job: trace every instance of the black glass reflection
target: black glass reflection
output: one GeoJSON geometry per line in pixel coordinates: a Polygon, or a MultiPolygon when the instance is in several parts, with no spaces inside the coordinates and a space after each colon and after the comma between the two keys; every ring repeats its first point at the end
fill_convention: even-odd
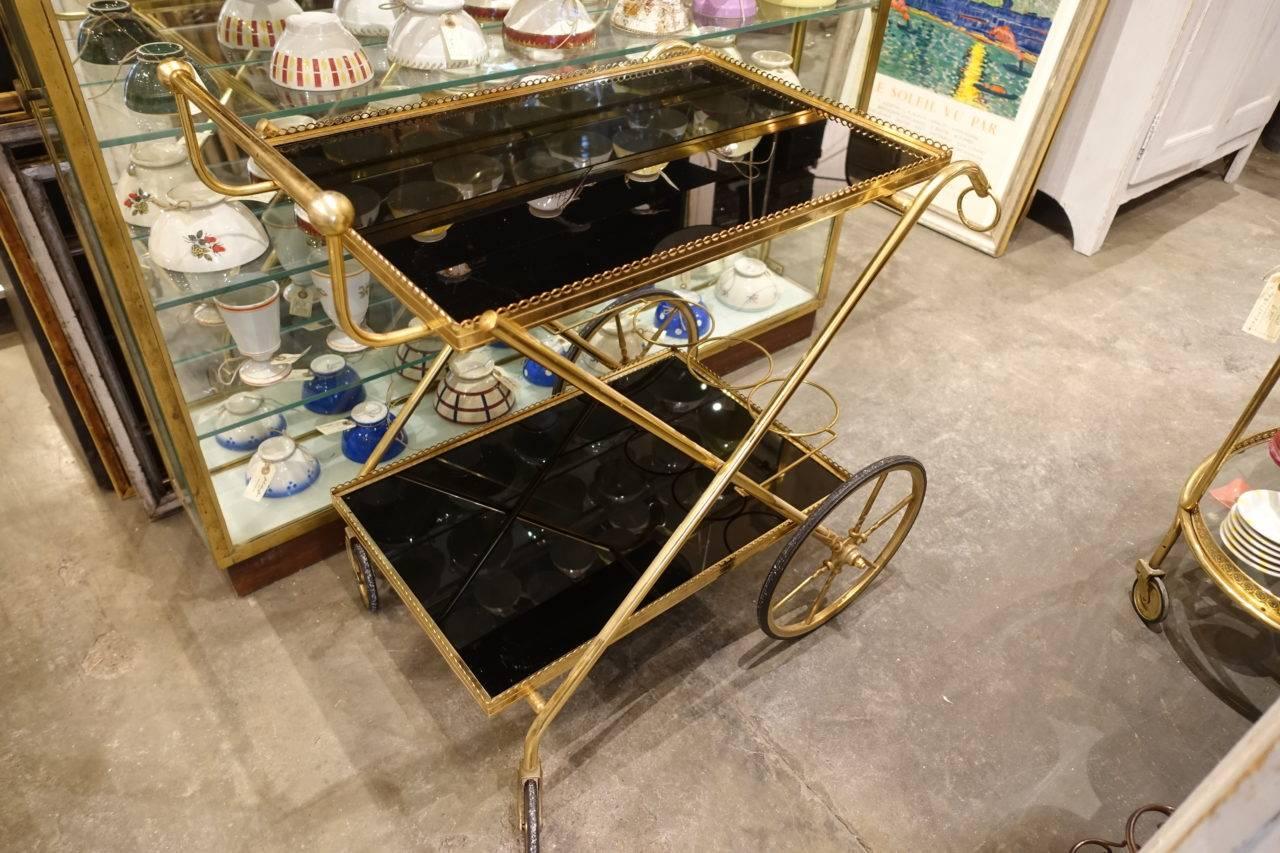
{"type": "Polygon", "coordinates": [[[705,233],[739,225],[912,162],[918,158],[886,137],[848,130],[789,97],[700,60],[672,67],[577,84],[538,95],[513,92],[502,100],[283,145],[281,151],[317,184],[349,194],[362,214],[361,234],[458,322],[647,257],[658,248],[683,243],[682,230],[691,226],[705,233]],[[848,136],[853,153],[845,171],[819,162],[830,133],[848,136]]]}
{"type": "MultiPolygon", "coordinates": [[[[343,498],[490,695],[497,695],[592,637],[624,597],[711,477],[705,470],[595,402],[577,397],[368,485],[343,498]]],[[[736,445],[749,422],[740,406],[718,390],[704,388],[701,403],[690,404],[689,384],[697,382],[676,358],[668,358],[645,370],[627,387],[627,394],[689,435],[720,450],[736,445]]],[[[648,598],[650,602],[780,523],[780,519],[761,505],[728,489],[648,598]]],[[[836,486],[835,476],[811,459],[797,466],[775,488],[788,500],[803,507],[821,499],[836,486]]],[[[770,434],[749,460],[745,473],[762,480],[800,455],[793,444],[770,434]]]]}

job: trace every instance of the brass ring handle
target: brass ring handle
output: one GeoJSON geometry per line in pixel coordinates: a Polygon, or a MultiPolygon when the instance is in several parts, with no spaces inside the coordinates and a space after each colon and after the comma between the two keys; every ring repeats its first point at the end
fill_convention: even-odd
{"type": "MultiPolygon", "coordinates": [[[[798,431],[785,429],[775,420],[769,427],[770,431],[785,437],[797,439],[807,438],[832,431],[841,414],[841,406],[833,393],[825,386],[813,380],[804,379],[800,384],[810,386],[825,396],[831,404],[833,409],[833,414],[829,422],[818,428],[806,431],[798,431]]],[[[788,377],[780,376],[761,381],[745,397],[746,402],[758,408],[759,404],[755,403],[753,399],[756,393],[762,388],[776,383],[780,384],[786,381],[788,377]]]]}
{"type": "Polygon", "coordinates": [[[977,233],[988,233],[999,223],[1002,213],[1002,206],[995,194],[990,192],[989,187],[984,187],[985,192],[971,184],[962,190],[957,198],[956,205],[957,214],[962,224],[968,229],[977,233]],[[980,225],[969,218],[965,213],[963,207],[964,199],[971,193],[975,193],[990,200],[995,208],[994,214],[988,224],[980,225]]]}
{"type": "Polygon", "coordinates": [[[684,357],[688,369],[699,379],[710,386],[734,393],[749,396],[760,385],[772,379],[774,374],[774,362],[772,354],[761,344],[750,338],[737,335],[722,335],[714,338],[706,336],[690,347],[684,357]],[[755,381],[739,385],[730,384],[703,364],[702,346],[709,344],[722,345],[730,341],[732,346],[745,345],[755,348],[766,363],[766,371],[763,377],[755,381]]]}

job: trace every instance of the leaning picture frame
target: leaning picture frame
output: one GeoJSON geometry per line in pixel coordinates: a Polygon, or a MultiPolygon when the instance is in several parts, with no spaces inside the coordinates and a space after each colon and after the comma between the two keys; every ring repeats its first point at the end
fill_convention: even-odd
{"type": "MultiPolygon", "coordinates": [[[[1032,197],[1036,179],[1107,6],[1107,0],[889,0],[889,17],[867,111],[952,148],[957,159],[973,160],[982,166],[1007,214],[991,233],[973,233],[962,221],[956,192],[942,193],[921,221],[927,226],[994,256],[1002,256],[1032,197]]],[[[979,220],[990,215],[972,198],[963,200],[968,218],[979,220]]],[[[908,202],[912,193],[903,191],[896,200],[908,202]]]]}

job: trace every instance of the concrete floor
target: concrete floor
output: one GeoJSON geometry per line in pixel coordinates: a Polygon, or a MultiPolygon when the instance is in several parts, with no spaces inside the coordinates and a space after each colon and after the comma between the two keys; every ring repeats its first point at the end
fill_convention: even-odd
{"type": "MultiPolygon", "coordinates": [[[[997,262],[925,230],[913,235],[817,372],[845,401],[842,439],[830,452],[852,468],[896,451],[917,455],[929,468],[930,494],[913,534],[881,582],[831,626],[790,647],[765,641],[755,626],[754,598],[768,560],[763,557],[611,650],[546,740],[546,837],[551,850],[1061,851],[1084,834],[1117,835],[1129,810],[1145,801],[1179,802],[1276,695],[1280,661],[1270,635],[1232,609],[1180,546],[1170,563],[1174,611],[1163,632],[1143,628],[1126,600],[1135,558],[1148,553],[1170,519],[1177,489],[1194,462],[1212,449],[1277,350],[1238,331],[1266,272],[1280,261],[1280,159],[1262,154],[1235,188],[1206,173],[1181,182],[1122,215],[1101,255],[1085,259],[1045,226],[1028,221],[1007,256],[997,262]]],[[[514,769],[528,712],[519,707],[487,722],[400,605],[371,617],[356,607],[345,561],[336,557],[243,600],[235,598],[184,517],[148,525],[137,506],[91,490],[30,381],[20,347],[0,348],[0,525],[6,593],[0,597],[0,847],[15,850],[498,850],[515,846],[514,769]]],[[[866,210],[846,233],[841,283],[889,222],[884,211],[866,210]]]]}

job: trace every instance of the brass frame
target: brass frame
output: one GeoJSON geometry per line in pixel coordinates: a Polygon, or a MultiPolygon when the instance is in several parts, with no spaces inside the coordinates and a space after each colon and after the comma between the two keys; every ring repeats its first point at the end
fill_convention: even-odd
{"type": "Polygon", "coordinates": [[[1200,512],[1200,502],[1229,457],[1246,451],[1268,440],[1279,430],[1271,429],[1241,438],[1280,379],[1280,357],[1265,375],[1219,447],[1193,470],[1181,489],[1174,520],[1150,557],[1136,561],[1133,604],[1137,607],[1141,595],[1143,604],[1158,605],[1158,618],[1149,621],[1162,622],[1167,610],[1167,594],[1162,580],[1165,575],[1162,565],[1181,535],[1185,535],[1188,545],[1202,568],[1228,597],[1257,620],[1273,630],[1280,631],[1280,596],[1255,581],[1222,549],[1200,512]]]}
{"type": "MultiPolygon", "coordinates": [[[[341,326],[353,326],[347,313],[342,257],[349,252],[423,322],[423,327],[380,334],[356,327],[347,333],[368,347],[398,345],[432,333],[456,349],[467,350],[493,341],[494,330],[477,317],[456,321],[350,227],[354,216],[350,203],[337,192],[323,191],[278,153],[279,146],[332,134],[336,129],[361,130],[468,106],[539,94],[571,84],[607,79],[629,71],[659,69],[698,60],[731,71],[764,88],[781,88],[811,111],[788,115],[725,133],[719,144],[825,118],[844,124],[854,132],[887,139],[889,143],[915,155],[917,162],[716,234],[498,309],[497,314],[522,326],[539,325],[656,280],[672,276],[817,220],[829,218],[853,207],[886,198],[937,173],[951,159],[948,148],[792,85],[714,51],[677,42],[655,47],[650,58],[579,71],[552,78],[444,98],[432,102],[322,121],[284,130],[266,128],[264,141],[200,85],[191,65],[178,59],[160,64],[159,77],[174,91],[181,128],[191,150],[198,150],[197,131],[186,102],[195,104],[276,179],[234,188],[221,183],[196,156],[197,173],[216,191],[234,195],[249,195],[274,190],[285,192],[305,211],[313,226],[325,236],[332,269],[335,307],[341,326]]],[[[705,149],[705,142],[687,142],[653,155],[665,161],[705,149]]]]}
{"type": "MultiPolygon", "coordinates": [[[[727,68],[766,88],[786,86],[776,79],[707,50],[675,43],[657,47],[647,59],[530,83],[276,133],[265,144],[198,84],[187,62],[164,62],[159,76],[175,92],[180,123],[189,143],[195,143],[195,130],[186,101],[194,102],[276,179],[265,187],[287,193],[304,209],[327,243],[338,324],[352,338],[371,346],[393,345],[434,332],[447,343],[395,420],[406,422],[449,357],[449,348],[464,350],[497,340],[536,361],[577,389],[713,472],[711,480],[596,636],[563,658],[498,697],[488,697],[435,624],[341,500],[346,494],[425,458],[420,452],[377,472],[380,453],[375,453],[357,478],[335,490],[335,506],[354,537],[409,606],[415,618],[483,708],[490,713],[523,695],[536,712],[526,736],[519,774],[521,797],[532,784],[536,803],[541,781],[540,743],[545,732],[611,643],[735,565],[738,551],[680,587],[686,593],[668,596],[640,611],[644,599],[704,519],[729,484],[783,516],[785,522],[750,545],[761,547],[807,517],[807,509],[795,507],[741,471],[767,431],[777,429],[779,415],[899,246],[942,189],[955,179],[966,178],[969,184],[959,199],[971,192],[991,198],[987,180],[975,163],[950,163],[950,150],[789,85],[787,94],[857,132],[877,134],[918,157],[915,163],[667,252],[459,322],[449,316],[353,230],[351,204],[339,194],[321,191],[276,151],[282,140],[310,139],[339,127],[364,129],[411,117],[431,115],[461,104],[485,103],[617,75],[631,69],[661,68],[697,60],[727,68]],[[764,405],[748,407],[757,415],[738,444],[723,460],[585,369],[533,336],[528,329],[807,224],[838,215],[857,205],[891,197],[896,190],[926,181],[795,365],[764,405]],[[344,256],[349,252],[375,274],[423,324],[423,328],[376,334],[357,327],[347,310],[344,256]],[[543,698],[535,688],[563,673],[563,678],[549,697],[543,698]]],[[[819,525],[813,532],[836,552],[857,554],[857,542],[819,525]]],[[[1000,204],[994,197],[995,216],[986,226],[963,220],[974,231],[989,231],[999,222],[1000,204]]],[[[522,830],[541,824],[539,816],[522,810],[522,830]]],[[[524,416],[560,402],[562,395],[526,410],[524,416]]],[[[394,436],[390,429],[378,448],[384,452],[394,436]]],[[[201,163],[198,170],[208,183],[212,177],[201,163]]],[[[787,122],[761,122],[761,126],[779,128],[787,122]]],[[[239,192],[261,192],[263,183],[239,192]]],[[[455,444],[488,432],[472,432],[455,444]]],[[[839,234],[833,222],[831,241],[839,234]]]]}

